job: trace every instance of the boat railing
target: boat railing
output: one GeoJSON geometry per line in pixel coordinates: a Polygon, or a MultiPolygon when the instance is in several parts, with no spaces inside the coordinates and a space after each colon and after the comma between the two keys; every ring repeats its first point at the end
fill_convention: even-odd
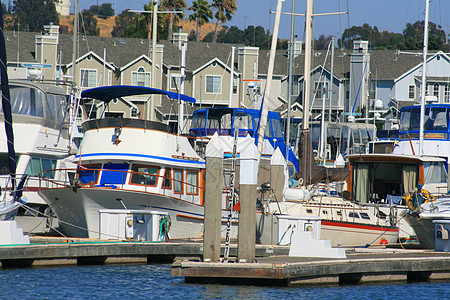
{"type": "MultiPolygon", "coordinates": [[[[94,181],[85,182],[80,179],[77,173],[81,168],[68,168],[64,169],[56,169],[46,170],[39,173],[39,189],[72,188],[98,188],[125,189],[129,190],[133,187],[142,187],[135,190],[151,193],[162,193],[163,195],[182,200],[186,200],[194,202],[204,192],[204,187],[163,175],[148,173],[138,172],[127,170],[116,170],[89,168],[85,168],[86,170],[97,174],[94,181]],[[114,173],[123,173],[125,177],[122,184],[113,182],[107,183],[101,183],[101,176],[109,172],[114,173]],[[132,183],[131,179],[133,175],[144,176],[144,183],[132,183]],[[175,184],[182,186],[180,192],[175,191],[175,184]],[[54,179],[44,175],[53,173],[56,175],[54,179]],[[189,186],[193,193],[187,192],[189,186]],[[153,177],[158,179],[156,180],[149,179],[153,177]]],[[[200,178],[197,178],[198,183],[200,178]]]]}

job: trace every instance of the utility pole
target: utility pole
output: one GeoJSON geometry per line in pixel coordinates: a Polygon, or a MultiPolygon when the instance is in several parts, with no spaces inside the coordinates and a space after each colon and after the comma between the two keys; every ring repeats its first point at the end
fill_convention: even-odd
{"type": "MultiPolygon", "coordinates": [[[[130,12],[141,13],[152,13],[152,55],[151,78],[151,82],[152,88],[155,88],[156,82],[156,78],[155,74],[156,70],[156,53],[157,31],[157,13],[183,13],[183,11],[158,11],[158,0],[153,0],[153,11],[143,11],[129,10],[130,12]]],[[[147,111],[146,115],[148,120],[154,121],[154,105],[155,95],[152,95],[149,101],[151,104],[147,105],[147,111]],[[149,105],[150,105],[150,109],[148,109],[149,105]]]]}

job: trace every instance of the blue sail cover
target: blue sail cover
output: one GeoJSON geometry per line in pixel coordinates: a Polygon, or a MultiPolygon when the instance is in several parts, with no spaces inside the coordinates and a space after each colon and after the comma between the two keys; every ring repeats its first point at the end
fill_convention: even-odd
{"type": "Polygon", "coordinates": [[[192,97],[186,95],[153,88],[139,86],[119,85],[113,86],[106,86],[89,89],[82,92],[81,95],[82,98],[88,98],[100,100],[106,103],[108,103],[112,100],[117,98],[129,96],[143,95],[147,95],[151,94],[156,95],[165,95],[172,99],[176,100],[180,100],[188,102],[195,103],[196,99],[192,97]]]}

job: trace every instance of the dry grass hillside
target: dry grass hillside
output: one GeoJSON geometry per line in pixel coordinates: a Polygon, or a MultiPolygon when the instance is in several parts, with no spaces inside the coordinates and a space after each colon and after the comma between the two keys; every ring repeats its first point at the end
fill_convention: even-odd
{"type": "MultiPolygon", "coordinates": [[[[111,37],[111,32],[115,24],[115,16],[105,19],[97,18],[98,26],[100,29],[100,36],[105,37],[111,37]]],[[[182,20],[179,25],[182,26],[184,32],[189,34],[192,30],[196,31],[196,22],[190,22],[187,20],[182,20]]],[[[60,17],[60,26],[66,26],[69,28],[69,32],[73,32],[73,20],[74,16],[73,15],[66,17],[60,17]]],[[[201,27],[200,35],[201,39],[208,33],[215,30],[215,23],[207,23],[201,27]]]]}

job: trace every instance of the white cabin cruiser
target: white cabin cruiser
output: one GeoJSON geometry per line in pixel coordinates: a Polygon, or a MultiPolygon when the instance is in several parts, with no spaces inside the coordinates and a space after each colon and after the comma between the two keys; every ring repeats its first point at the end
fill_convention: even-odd
{"type": "MultiPolygon", "coordinates": [[[[42,198],[37,194],[39,185],[38,174],[44,170],[55,169],[64,167],[71,162],[64,160],[76,153],[77,144],[71,141],[71,136],[65,112],[69,104],[71,94],[66,88],[72,89],[70,85],[56,82],[48,83],[25,80],[9,80],[11,111],[13,118],[12,128],[15,137],[14,146],[17,165],[16,170],[17,179],[21,179],[23,175],[28,175],[27,180],[23,187],[23,196],[28,199],[26,205],[21,205],[15,218],[19,227],[26,233],[40,234],[49,231],[51,226],[56,226],[55,218],[51,218],[51,210],[42,198]]],[[[0,184],[4,192],[6,187],[10,186],[10,172],[8,162],[8,148],[6,143],[1,143],[0,148],[0,184]]],[[[7,141],[6,131],[0,130],[0,140],[7,141]]],[[[58,175],[54,172],[50,172],[45,175],[54,179],[58,175]]],[[[4,126],[4,116],[3,111],[0,118],[2,129],[4,126]]]]}
{"type": "MultiPolygon", "coordinates": [[[[82,125],[85,132],[79,151],[74,160],[77,165],[75,181],[70,182],[52,180],[43,176],[39,193],[54,210],[60,221],[60,226],[64,234],[75,237],[99,238],[99,211],[107,209],[150,210],[168,213],[171,219],[170,238],[187,238],[201,237],[203,230],[203,174],[205,162],[194,150],[186,137],[171,133],[169,126],[161,123],[140,119],[113,118],[87,120],[82,125]]],[[[151,88],[132,86],[109,86],[86,90],[81,94],[82,98],[89,98],[104,101],[107,105],[112,99],[136,95],[154,94],[165,95],[172,99],[193,102],[194,98],[179,94],[151,88]]]]}

